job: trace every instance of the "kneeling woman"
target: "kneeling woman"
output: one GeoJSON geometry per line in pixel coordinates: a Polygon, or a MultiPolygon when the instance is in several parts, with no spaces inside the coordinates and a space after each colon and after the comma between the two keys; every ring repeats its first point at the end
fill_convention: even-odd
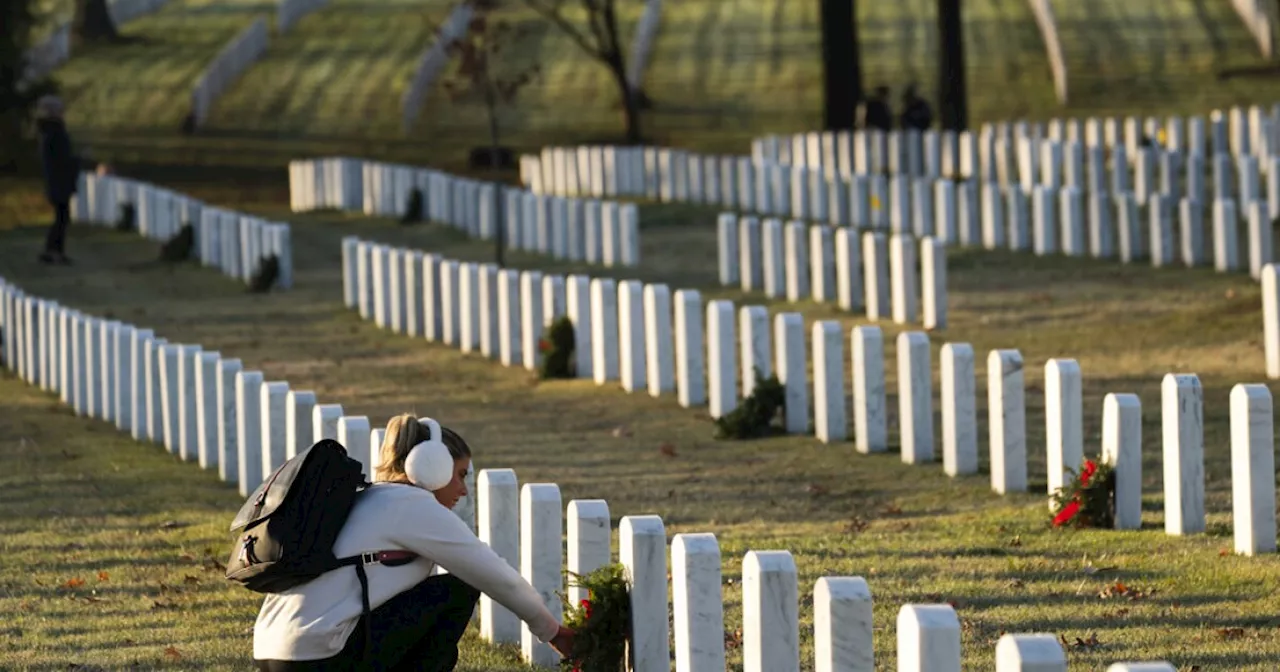
{"type": "Polygon", "coordinates": [[[481,593],[485,593],[526,622],[533,634],[563,654],[571,648],[573,634],[546,609],[539,595],[517,572],[487,546],[450,510],[467,492],[464,479],[470,465],[471,450],[460,436],[430,420],[402,414],[388,422],[373,485],[360,495],[334,546],[337,557],[390,550],[405,550],[418,557],[399,566],[368,565],[370,617],[362,617],[361,587],[354,571],[332,571],[288,591],[266,596],[254,629],[254,658],[258,669],[271,672],[326,670],[416,670],[447,672],[456,668],[459,643],[481,593]],[[450,573],[432,576],[437,565],[450,573]]]}

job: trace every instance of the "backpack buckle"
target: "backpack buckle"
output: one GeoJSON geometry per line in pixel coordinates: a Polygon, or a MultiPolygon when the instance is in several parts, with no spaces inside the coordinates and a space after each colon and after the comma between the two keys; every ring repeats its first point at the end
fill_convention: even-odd
{"type": "Polygon", "coordinates": [[[371,564],[376,564],[380,562],[379,553],[375,552],[367,552],[361,554],[360,557],[361,563],[366,565],[371,564]]]}

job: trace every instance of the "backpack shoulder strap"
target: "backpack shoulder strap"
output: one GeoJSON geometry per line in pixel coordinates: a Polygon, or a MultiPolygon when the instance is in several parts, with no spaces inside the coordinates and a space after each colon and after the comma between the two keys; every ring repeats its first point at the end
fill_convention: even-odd
{"type": "Polygon", "coordinates": [[[369,587],[365,565],[374,564],[383,564],[387,566],[397,566],[405,564],[417,558],[417,554],[408,551],[395,550],[385,551],[369,552],[343,558],[337,560],[338,566],[354,566],[361,588],[361,594],[362,614],[365,620],[365,649],[364,654],[366,662],[372,660],[372,636],[369,618],[371,611],[369,600],[369,587]]]}

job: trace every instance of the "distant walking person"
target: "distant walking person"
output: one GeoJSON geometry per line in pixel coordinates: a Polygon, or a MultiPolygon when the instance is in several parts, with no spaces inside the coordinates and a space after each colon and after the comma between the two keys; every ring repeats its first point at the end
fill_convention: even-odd
{"type": "Polygon", "coordinates": [[[919,96],[916,84],[911,84],[903,95],[903,103],[904,107],[900,120],[900,125],[903,130],[914,129],[922,131],[928,130],[933,125],[933,112],[928,102],[919,96]]]}
{"type": "Polygon", "coordinates": [[[63,119],[63,105],[60,99],[50,95],[41,98],[37,104],[37,126],[46,198],[54,209],[54,221],[49,230],[44,251],[39,257],[40,261],[47,264],[56,263],[69,264],[70,260],[65,253],[65,240],[70,221],[70,202],[76,192],[79,174],[79,162],[76,156],[63,119]]]}
{"type": "Polygon", "coordinates": [[[893,124],[892,113],[889,102],[890,91],[888,87],[880,86],[874,90],[874,95],[863,102],[862,111],[861,128],[865,130],[870,129],[876,129],[888,132],[892,129],[893,124]]]}

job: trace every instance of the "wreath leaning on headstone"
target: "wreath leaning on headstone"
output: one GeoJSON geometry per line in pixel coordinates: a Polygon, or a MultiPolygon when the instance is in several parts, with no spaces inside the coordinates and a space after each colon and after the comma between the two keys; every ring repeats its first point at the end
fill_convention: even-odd
{"type": "Polygon", "coordinates": [[[414,188],[409,195],[404,213],[400,219],[401,224],[409,224],[422,222],[424,213],[424,202],[423,195],[420,189],[414,188]]]}
{"type": "Polygon", "coordinates": [[[755,382],[752,393],[747,397],[731,412],[715,420],[717,439],[746,439],[764,437],[774,430],[774,422],[785,405],[785,390],[775,374],[763,379],[759,368],[754,368],[755,382]]]}
{"type": "Polygon", "coordinates": [[[189,224],[184,224],[176,235],[171,238],[162,245],[159,258],[164,262],[175,263],[189,259],[194,248],[194,228],[189,224]]]}
{"type": "Polygon", "coordinates": [[[542,358],[539,372],[542,379],[570,379],[576,377],[575,352],[575,331],[573,323],[568,317],[562,316],[553,321],[547,328],[538,345],[542,358]]]}
{"type": "Polygon", "coordinates": [[[279,258],[275,255],[270,256],[262,259],[258,267],[251,277],[248,291],[252,293],[267,293],[274,286],[279,275],[279,258]]]}
{"type": "Polygon", "coordinates": [[[120,206],[118,219],[115,227],[118,231],[129,232],[136,229],[136,210],[134,204],[126,203],[120,206]]]}
{"type": "Polygon", "coordinates": [[[1071,477],[1064,486],[1054,493],[1052,499],[1055,516],[1052,522],[1054,527],[1072,526],[1079,528],[1113,528],[1115,516],[1115,469],[1105,462],[1085,459],[1078,476],[1070,468],[1066,471],[1071,477]]]}
{"type": "Polygon", "coordinates": [[[630,589],[626,568],[620,564],[610,564],[584,575],[568,573],[568,584],[588,590],[588,598],[575,605],[569,604],[567,596],[563,598],[565,605],[565,626],[575,632],[572,649],[561,664],[563,669],[575,672],[622,672],[626,659],[627,643],[631,632],[630,611],[630,589]]]}

